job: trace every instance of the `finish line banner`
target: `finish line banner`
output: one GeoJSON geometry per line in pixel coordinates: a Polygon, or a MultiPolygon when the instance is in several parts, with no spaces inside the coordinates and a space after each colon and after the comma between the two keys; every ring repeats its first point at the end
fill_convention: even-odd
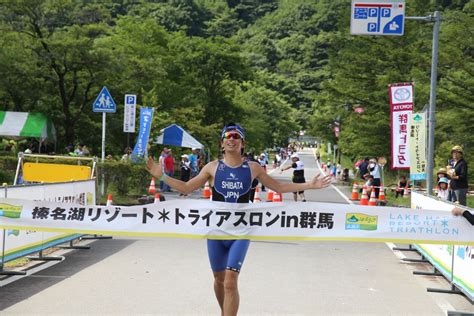
{"type": "Polygon", "coordinates": [[[204,200],[174,200],[152,204],[131,207],[115,206],[90,206],[62,204],[52,202],[9,199],[0,199],[0,227],[6,229],[67,232],[90,234],[102,234],[136,236],[155,236],[189,238],[232,239],[273,240],[337,240],[371,242],[387,242],[474,245],[474,229],[463,217],[453,217],[450,212],[442,211],[387,207],[372,207],[342,204],[309,202],[305,203],[286,202],[280,203],[234,204],[204,200]]]}

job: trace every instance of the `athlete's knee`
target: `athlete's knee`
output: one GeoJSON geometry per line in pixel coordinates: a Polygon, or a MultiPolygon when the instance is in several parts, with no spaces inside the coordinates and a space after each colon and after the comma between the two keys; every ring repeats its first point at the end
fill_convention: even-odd
{"type": "Polygon", "coordinates": [[[229,269],[226,273],[224,281],[224,287],[225,291],[236,291],[238,287],[238,273],[233,271],[229,271],[229,269]]]}
{"type": "Polygon", "coordinates": [[[221,271],[223,272],[214,272],[214,281],[220,285],[222,286],[224,285],[225,275],[225,271],[221,271]]]}

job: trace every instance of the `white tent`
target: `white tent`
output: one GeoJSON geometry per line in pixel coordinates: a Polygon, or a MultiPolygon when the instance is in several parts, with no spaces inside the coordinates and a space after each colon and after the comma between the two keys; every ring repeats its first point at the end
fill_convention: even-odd
{"type": "Polygon", "coordinates": [[[0,111],[0,137],[4,137],[16,139],[29,138],[27,137],[38,138],[42,141],[46,139],[55,142],[56,140],[56,132],[53,124],[51,120],[41,113],[14,112],[8,111],[0,111]]]}

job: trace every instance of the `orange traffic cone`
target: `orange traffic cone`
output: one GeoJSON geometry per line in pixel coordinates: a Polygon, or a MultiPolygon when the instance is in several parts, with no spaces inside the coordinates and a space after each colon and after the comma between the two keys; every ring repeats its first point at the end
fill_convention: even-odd
{"type": "Polygon", "coordinates": [[[157,193],[156,192],[154,200],[154,204],[159,204],[160,200],[160,195],[161,194],[157,193]]]}
{"type": "Polygon", "coordinates": [[[364,184],[362,194],[359,205],[368,205],[368,198],[366,186],[364,184]]]}
{"type": "Polygon", "coordinates": [[[112,194],[109,194],[107,198],[106,206],[112,206],[112,194]]]}
{"type": "Polygon", "coordinates": [[[351,197],[351,200],[359,200],[358,185],[357,181],[354,181],[351,197]]]}
{"type": "Polygon", "coordinates": [[[260,190],[258,186],[257,185],[255,192],[253,202],[256,203],[261,202],[260,193],[259,194],[260,190]]]}
{"type": "Polygon", "coordinates": [[[281,193],[276,192],[273,194],[273,198],[272,202],[282,202],[282,197],[281,193]]]}
{"type": "Polygon", "coordinates": [[[210,198],[211,196],[211,192],[210,188],[209,183],[210,182],[206,181],[205,186],[203,192],[203,198],[210,198]]]}
{"type": "Polygon", "coordinates": [[[377,204],[376,196],[375,194],[375,190],[373,186],[372,186],[371,190],[371,194],[370,199],[368,203],[369,206],[376,206],[377,204]]]}
{"type": "Polygon", "coordinates": [[[385,196],[383,184],[380,185],[379,195],[379,199],[378,200],[380,201],[384,201],[385,203],[385,196]]]}
{"type": "Polygon", "coordinates": [[[274,191],[273,191],[270,189],[269,188],[267,195],[267,202],[272,202],[274,197],[274,191]]]}
{"type": "Polygon", "coordinates": [[[156,190],[155,183],[155,178],[152,177],[149,188],[148,187],[148,192],[151,194],[155,194],[156,190]]]}

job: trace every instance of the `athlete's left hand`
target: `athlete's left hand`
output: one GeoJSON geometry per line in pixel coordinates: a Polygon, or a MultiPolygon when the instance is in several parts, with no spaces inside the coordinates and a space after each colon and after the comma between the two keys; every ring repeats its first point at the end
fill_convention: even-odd
{"type": "Polygon", "coordinates": [[[319,174],[315,176],[310,183],[310,188],[313,189],[319,189],[327,187],[331,184],[332,178],[329,176],[321,176],[321,174],[319,174]]]}
{"type": "Polygon", "coordinates": [[[451,212],[452,212],[453,215],[458,216],[462,215],[464,211],[465,210],[458,207],[454,207],[456,208],[453,208],[451,212]]]}

